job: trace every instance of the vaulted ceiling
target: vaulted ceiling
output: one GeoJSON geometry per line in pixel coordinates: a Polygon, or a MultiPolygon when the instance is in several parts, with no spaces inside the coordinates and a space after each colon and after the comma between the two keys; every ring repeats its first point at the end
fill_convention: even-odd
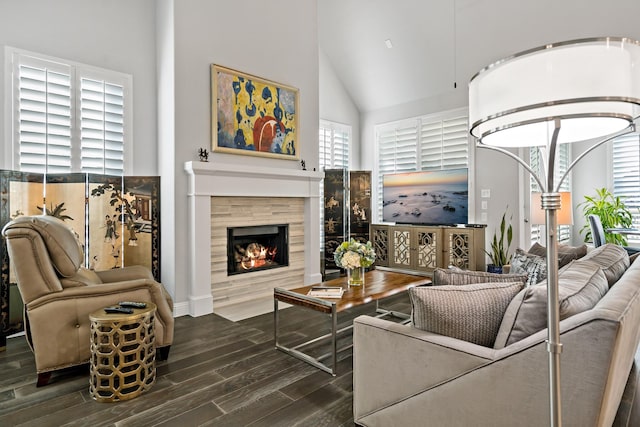
{"type": "Polygon", "coordinates": [[[319,43],[339,78],[361,112],[379,109],[437,95],[452,88],[456,80],[455,68],[454,0],[318,0],[319,28],[319,43]],[[385,40],[390,40],[393,48],[386,47],[385,40]]]}

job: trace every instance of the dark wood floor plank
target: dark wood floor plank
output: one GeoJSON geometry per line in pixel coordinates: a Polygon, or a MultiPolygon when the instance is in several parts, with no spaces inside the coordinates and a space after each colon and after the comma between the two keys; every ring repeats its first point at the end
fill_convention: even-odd
{"type": "MultiPolygon", "coordinates": [[[[154,427],[176,427],[199,426],[214,418],[216,418],[223,413],[217,406],[210,402],[196,408],[188,410],[172,418],[160,423],[154,424],[154,427]]],[[[126,420],[118,424],[118,427],[137,427],[140,425],[134,421],[132,422],[126,420]]]]}
{"type": "Polygon", "coordinates": [[[346,394],[344,397],[326,407],[316,411],[310,416],[294,424],[295,427],[305,427],[309,426],[320,427],[335,427],[341,425],[345,419],[349,420],[353,413],[352,404],[352,398],[346,394]]]}
{"type": "Polygon", "coordinates": [[[346,393],[332,385],[329,384],[286,406],[248,425],[253,426],[288,427],[295,425],[298,421],[303,420],[312,415],[321,408],[328,407],[333,403],[346,397],[346,393]]]}
{"type": "Polygon", "coordinates": [[[230,427],[245,426],[276,411],[292,403],[293,401],[279,392],[273,392],[256,400],[248,401],[245,405],[241,406],[234,410],[219,417],[212,419],[205,423],[200,427],[230,427]]]}
{"type": "MultiPolygon", "coordinates": [[[[88,365],[55,372],[48,386],[37,388],[34,357],[23,336],[8,339],[7,351],[0,353],[0,425],[50,426],[57,425],[104,427],[109,426],[246,426],[353,426],[352,403],[352,353],[350,349],[339,354],[338,376],[334,377],[275,349],[273,338],[273,313],[263,315],[237,322],[230,321],[214,314],[195,318],[184,316],[176,319],[174,341],[168,361],[157,362],[156,382],[151,390],[131,400],[117,403],[100,403],[93,400],[88,391],[89,372],[88,365]]],[[[328,316],[297,307],[280,310],[280,343],[291,346],[327,332],[330,324],[328,316]]],[[[349,325],[356,316],[375,312],[374,303],[340,313],[339,325],[349,325]]],[[[407,296],[395,296],[388,299],[385,306],[400,311],[409,312],[411,308],[407,296]]],[[[310,347],[310,352],[317,355],[329,349],[325,342],[310,347]]],[[[351,343],[351,333],[340,336],[339,345],[351,343]]]]}
{"type": "Polygon", "coordinates": [[[51,415],[61,411],[65,411],[68,408],[85,402],[80,393],[70,393],[62,396],[44,401],[38,404],[25,407],[19,410],[15,410],[0,417],[0,425],[7,426],[14,426],[18,425],[31,426],[35,426],[52,425],[51,415]]]}

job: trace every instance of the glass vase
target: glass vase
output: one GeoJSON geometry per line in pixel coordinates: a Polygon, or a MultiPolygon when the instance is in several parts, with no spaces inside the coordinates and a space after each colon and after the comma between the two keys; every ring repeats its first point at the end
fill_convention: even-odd
{"type": "Polygon", "coordinates": [[[363,286],[365,282],[365,267],[357,267],[352,269],[347,269],[347,273],[348,285],[354,287],[363,286]]]}

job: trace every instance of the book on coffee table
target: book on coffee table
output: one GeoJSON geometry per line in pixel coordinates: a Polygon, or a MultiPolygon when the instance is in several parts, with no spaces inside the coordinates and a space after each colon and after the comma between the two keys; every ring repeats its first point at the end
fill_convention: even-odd
{"type": "Polygon", "coordinates": [[[324,298],[341,298],[345,290],[341,287],[330,287],[314,286],[308,291],[307,296],[319,297],[324,298]]]}

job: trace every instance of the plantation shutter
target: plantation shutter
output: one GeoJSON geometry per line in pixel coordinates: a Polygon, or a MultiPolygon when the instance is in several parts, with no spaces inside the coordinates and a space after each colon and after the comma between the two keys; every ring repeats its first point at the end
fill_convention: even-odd
{"type": "MultiPolygon", "coordinates": [[[[614,196],[620,196],[625,204],[631,211],[633,218],[633,227],[640,227],[640,134],[636,133],[632,133],[617,138],[613,141],[612,148],[612,158],[613,192],[614,196]]],[[[639,236],[627,236],[630,240],[639,236]]]]}
{"type": "Polygon", "coordinates": [[[108,83],[103,80],[95,80],[81,77],[80,82],[81,112],[80,116],[81,126],[81,163],[83,172],[108,174],[113,175],[120,175],[124,169],[124,90],[122,86],[108,83]]]}
{"type": "Polygon", "coordinates": [[[377,148],[377,215],[378,221],[382,221],[382,189],[383,175],[408,171],[451,169],[468,167],[469,159],[468,116],[463,114],[452,118],[445,118],[434,116],[425,116],[378,126],[376,134],[377,148]]]}
{"type": "Polygon", "coordinates": [[[107,70],[100,69],[53,58],[47,58],[21,50],[6,48],[11,53],[12,65],[13,110],[14,124],[13,142],[15,155],[13,164],[21,171],[45,173],[55,173],[84,172],[115,175],[124,175],[126,143],[131,137],[125,133],[130,117],[131,76],[107,70]]]}
{"type": "Polygon", "coordinates": [[[65,67],[50,68],[32,60],[26,60],[17,66],[17,85],[16,108],[18,112],[19,166],[21,171],[34,172],[64,173],[71,171],[71,102],[71,75],[65,71],[65,67]]]}

